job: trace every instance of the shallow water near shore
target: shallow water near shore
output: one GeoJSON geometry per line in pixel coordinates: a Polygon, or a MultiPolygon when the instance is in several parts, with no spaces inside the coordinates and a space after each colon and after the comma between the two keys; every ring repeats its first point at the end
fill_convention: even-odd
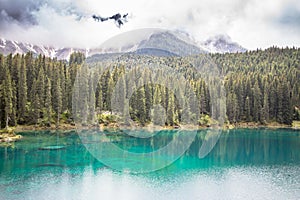
{"type": "MultiPolygon", "coordinates": [[[[125,169],[120,171],[113,169],[94,158],[83,143],[89,144],[92,140],[85,140],[75,132],[51,132],[47,131],[29,132],[23,132],[24,138],[10,146],[0,146],[0,199],[300,199],[300,131],[288,129],[235,129],[222,132],[221,136],[211,152],[203,158],[198,157],[200,147],[203,143],[206,131],[199,131],[190,147],[180,158],[170,165],[153,172],[134,174],[127,170],[131,163],[121,163],[125,160],[119,155],[110,159],[117,160],[125,169]]],[[[154,151],[162,147],[172,140],[174,133],[170,131],[160,131],[153,139],[145,138],[137,138],[118,133],[105,133],[110,140],[119,147],[127,151],[138,153],[154,151]]],[[[93,143],[109,142],[106,140],[97,140],[93,143]]]]}

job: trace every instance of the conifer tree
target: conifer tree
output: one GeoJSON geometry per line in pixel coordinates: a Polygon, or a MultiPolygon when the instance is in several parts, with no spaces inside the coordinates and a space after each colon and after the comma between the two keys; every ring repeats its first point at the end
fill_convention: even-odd
{"type": "Polygon", "coordinates": [[[237,119],[238,115],[238,103],[236,94],[234,92],[230,92],[227,97],[227,113],[229,121],[234,123],[238,121],[237,119]]]}
{"type": "Polygon", "coordinates": [[[136,96],[134,104],[136,105],[136,111],[135,109],[136,116],[139,122],[144,125],[146,122],[146,107],[145,90],[143,86],[136,91],[136,96]]]}
{"type": "Polygon", "coordinates": [[[27,105],[27,87],[26,68],[26,63],[24,57],[22,57],[22,61],[20,67],[20,68],[18,71],[19,86],[18,87],[18,98],[17,96],[18,102],[18,120],[21,124],[25,122],[25,118],[27,114],[26,103],[27,105]]]}
{"type": "Polygon", "coordinates": [[[287,82],[286,79],[284,79],[282,84],[283,84],[283,94],[282,103],[282,113],[283,111],[282,118],[283,116],[282,122],[285,124],[291,125],[292,123],[292,112],[291,105],[290,90],[287,82]]]}
{"type": "Polygon", "coordinates": [[[30,94],[31,98],[30,97],[31,103],[30,120],[31,123],[36,124],[38,123],[40,115],[40,102],[39,95],[37,93],[37,82],[38,81],[34,80],[32,86],[30,94]]]}
{"type": "Polygon", "coordinates": [[[154,87],[153,105],[152,111],[151,115],[152,115],[153,124],[162,126],[165,125],[165,111],[164,113],[165,109],[161,106],[161,101],[160,86],[156,84],[154,87]]]}
{"type": "Polygon", "coordinates": [[[259,122],[261,119],[261,108],[262,110],[261,101],[261,91],[259,87],[258,81],[256,81],[254,85],[253,92],[253,119],[255,122],[259,122]]]}
{"type": "Polygon", "coordinates": [[[5,76],[3,87],[4,104],[5,118],[5,127],[8,128],[11,117],[13,113],[13,90],[12,85],[11,78],[9,70],[7,66],[4,66],[5,76]]]}
{"type": "Polygon", "coordinates": [[[13,79],[12,84],[12,102],[13,104],[11,116],[11,124],[12,126],[16,126],[17,124],[17,113],[16,115],[17,109],[17,89],[15,81],[13,79]]]}
{"type": "Polygon", "coordinates": [[[103,109],[103,102],[102,93],[103,95],[102,89],[102,85],[100,81],[99,80],[96,92],[97,98],[97,109],[99,113],[101,113],[103,109]]]}
{"type": "Polygon", "coordinates": [[[55,111],[56,115],[56,125],[58,128],[60,120],[60,115],[62,111],[62,91],[60,81],[59,71],[57,70],[55,74],[55,81],[53,87],[54,90],[53,94],[54,98],[52,104],[53,102],[53,110],[55,111]]]}
{"type": "Polygon", "coordinates": [[[40,113],[39,115],[42,117],[42,113],[43,109],[45,106],[45,97],[46,99],[45,93],[46,95],[45,90],[45,73],[43,67],[41,67],[38,74],[36,85],[36,95],[38,95],[38,97],[39,103],[38,101],[39,107],[37,108],[40,113]]]}
{"type": "Polygon", "coordinates": [[[268,93],[269,95],[269,90],[267,85],[265,83],[264,92],[263,100],[262,115],[262,122],[264,123],[269,121],[269,97],[268,93]]]}
{"type": "Polygon", "coordinates": [[[44,120],[47,126],[51,126],[52,112],[52,105],[51,98],[52,100],[51,89],[51,82],[49,78],[47,76],[46,79],[46,95],[45,104],[44,115],[43,113],[44,117],[44,120]]]}
{"type": "Polygon", "coordinates": [[[250,103],[250,99],[247,95],[245,102],[245,117],[247,118],[245,118],[247,122],[250,122],[252,120],[251,117],[251,108],[250,103]]]}
{"type": "Polygon", "coordinates": [[[89,108],[89,112],[88,121],[92,123],[93,125],[95,122],[95,114],[96,108],[95,110],[96,105],[96,101],[94,89],[93,83],[93,79],[92,74],[90,74],[89,83],[89,105],[88,103],[89,108]]]}
{"type": "Polygon", "coordinates": [[[174,126],[177,122],[177,115],[175,107],[175,99],[174,94],[169,93],[168,103],[167,108],[167,124],[172,126],[173,124],[174,126]]]}

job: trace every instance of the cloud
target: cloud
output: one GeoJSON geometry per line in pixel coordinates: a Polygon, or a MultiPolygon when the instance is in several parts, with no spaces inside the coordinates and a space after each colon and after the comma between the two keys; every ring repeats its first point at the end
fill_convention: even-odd
{"type": "Polygon", "coordinates": [[[288,6],[290,7],[286,7],[281,14],[278,19],[275,20],[281,24],[281,25],[288,26],[293,26],[297,28],[300,28],[300,10],[299,6],[298,8],[294,6],[288,6]]]}
{"type": "Polygon", "coordinates": [[[294,24],[279,23],[280,17],[285,12],[285,8],[291,5],[296,6],[300,6],[299,1],[290,0],[284,1],[285,0],[279,1],[266,0],[264,1],[254,0],[246,6],[243,15],[238,18],[232,22],[231,28],[228,30],[228,34],[238,42],[244,46],[250,49],[261,48],[266,48],[274,45],[281,46],[300,46],[300,37],[299,39],[300,32],[299,28],[296,32],[294,24]]]}
{"type": "Polygon", "coordinates": [[[16,23],[19,23],[26,26],[27,25],[32,25],[37,23],[32,15],[32,11],[37,10],[42,2],[38,0],[37,1],[33,0],[1,0],[0,3],[1,12],[0,25],[1,25],[9,21],[12,21],[16,23]]]}
{"type": "Polygon", "coordinates": [[[227,1],[219,0],[166,0],[162,1],[156,0],[151,1],[145,0],[129,0],[125,2],[121,2],[116,0],[105,1],[93,0],[0,0],[0,36],[5,38],[28,42],[58,46],[87,47],[93,47],[98,46],[107,39],[117,34],[139,28],[158,28],[177,29],[187,31],[200,41],[217,34],[228,34],[233,40],[250,49],[265,48],[273,45],[286,46],[300,46],[300,38],[299,17],[300,3],[296,0],[277,0],[279,1],[267,0],[263,1],[257,0],[231,0],[227,1]],[[128,12],[131,17],[129,21],[120,30],[115,26],[113,21],[109,21],[101,23],[95,22],[91,19],[91,14],[99,14],[103,16],[110,16],[119,12],[124,13],[128,12]]]}

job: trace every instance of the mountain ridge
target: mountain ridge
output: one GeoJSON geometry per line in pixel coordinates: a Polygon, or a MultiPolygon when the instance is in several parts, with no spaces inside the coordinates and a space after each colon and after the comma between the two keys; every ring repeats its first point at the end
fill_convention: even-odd
{"type": "MultiPolygon", "coordinates": [[[[182,56],[199,54],[204,53],[229,53],[244,52],[247,50],[237,43],[233,42],[229,36],[225,35],[217,35],[203,42],[197,42],[191,39],[189,35],[184,35],[180,32],[172,31],[142,30],[145,32],[131,32],[130,38],[134,38],[130,43],[123,42],[124,38],[117,36],[113,38],[113,42],[109,41],[96,48],[69,48],[71,47],[56,48],[51,46],[41,45],[37,45],[28,43],[9,40],[0,37],[0,53],[6,55],[11,53],[14,55],[18,53],[20,54],[24,54],[28,52],[32,52],[37,55],[41,54],[47,57],[56,58],[59,60],[69,60],[70,55],[74,52],[82,52],[87,58],[96,54],[119,53],[128,53],[145,54],[159,56],[170,56],[182,56]],[[140,39],[134,39],[139,34],[140,39]],[[114,41],[118,41],[114,45],[114,41]]],[[[124,35],[127,37],[128,39],[128,35],[124,35]]]]}

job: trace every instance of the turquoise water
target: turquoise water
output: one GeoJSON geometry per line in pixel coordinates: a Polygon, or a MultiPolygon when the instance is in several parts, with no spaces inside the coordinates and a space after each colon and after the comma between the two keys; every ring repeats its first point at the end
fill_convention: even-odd
{"type": "MultiPolygon", "coordinates": [[[[90,144],[95,145],[110,142],[127,151],[137,153],[146,153],[160,149],[172,140],[175,133],[171,131],[163,131],[150,138],[137,138],[118,133],[104,133],[108,137],[104,140],[79,137],[76,132],[23,132],[24,139],[10,146],[0,145],[0,199],[109,199],[300,199],[300,131],[285,129],[272,130],[268,129],[238,129],[222,132],[218,141],[211,152],[203,158],[199,159],[199,151],[207,131],[199,131],[189,149],[174,163],[154,172],[134,174],[127,170],[132,165],[137,165],[139,161],[125,163],[120,154],[110,158],[113,162],[118,162],[123,170],[112,169],[93,157],[86,147],[90,144]]],[[[157,162],[154,157],[152,162],[157,162]]]]}

